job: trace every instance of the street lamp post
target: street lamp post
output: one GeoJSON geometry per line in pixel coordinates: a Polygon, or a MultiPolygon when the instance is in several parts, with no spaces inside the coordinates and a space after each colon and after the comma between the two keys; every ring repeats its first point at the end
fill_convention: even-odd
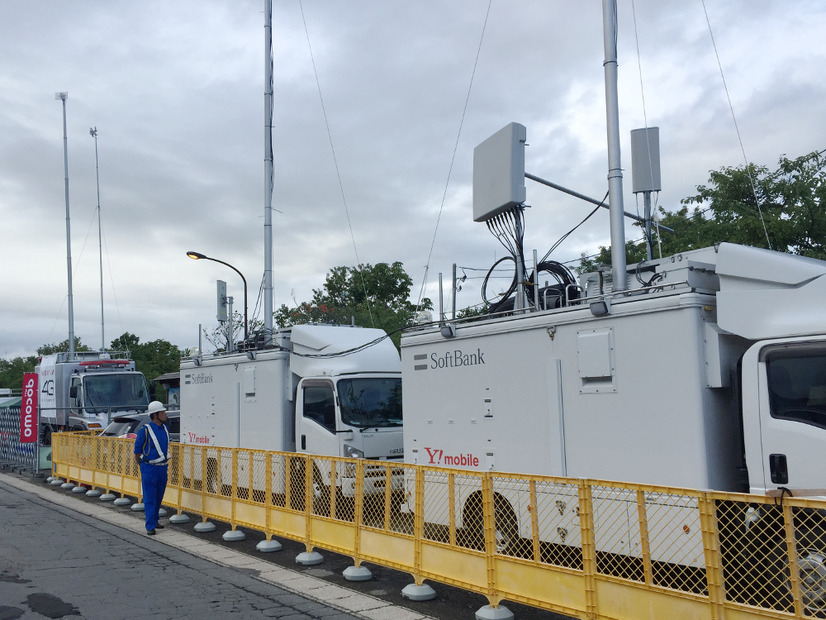
{"type": "Polygon", "coordinates": [[[248,303],[247,282],[245,277],[237,268],[230,264],[221,260],[209,257],[201,253],[193,251],[189,251],[185,254],[190,258],[194,260],[208,260],[219,263],[228,267],[235,271],[242,279],[244,286],[244,339],[246,343],[248,336],[248,303]]]}

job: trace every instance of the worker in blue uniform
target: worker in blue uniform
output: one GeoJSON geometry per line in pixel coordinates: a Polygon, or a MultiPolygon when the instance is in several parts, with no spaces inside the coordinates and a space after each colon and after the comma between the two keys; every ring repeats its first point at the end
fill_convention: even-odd
{"type": "Polygon", "coordinates": [[[169,448],[169,434],[166,425],[167,414],[165,405],[158,401],[151,401],[146,412],[150,414],[150,422],[139,429],[135,442],[134,453],[140,468],[145,516],[145,527],[148,535],[155,535],[157,529],[163,529],[164,525],[158,524],[159,514],[168,478],[168,465],[170,457],[169,448]]]}

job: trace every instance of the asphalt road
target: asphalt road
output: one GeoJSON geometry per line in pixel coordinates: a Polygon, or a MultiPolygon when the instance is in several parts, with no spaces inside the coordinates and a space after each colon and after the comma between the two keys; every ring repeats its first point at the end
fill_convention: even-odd
{"type": "MultiPolygon", "coordinates": [[[[415,603],[401,596],[401,590],[413,581],[408,574],[369,564],[374,579],[363,582],[348,582],[341,573],[353,563],[350,558],[323,551],[324,563],[309,568],[296,564],[295,557],[304,550],[303,544],[280,538],[283,550],[266,554],[255,550],[264,534],[247,530],[245,540],[227,543],[222,537],[231,527],[217,521],[215,532],[195,533],[195,518],[186,524],[168,526],[154,537],[144,535],[143,512],[136,512],[49,485],[32,475],[4,472],[0,477],[0,619],[82,616],[86,618],[181,618],[192,617],[217,618],[233,613],[242,617],[328,618],[332,619],[371,618],[378,620],[411,620],[428,617],[443,620],[473,620],[476,611],[488,603],[483,596],[441,584],[428,582],[437,592],[436,600],[415,603]],[[150,593],[163,599],[162,612],[144,602],[150,593]],[[215,565],[232,551],[235,567],[215,565]],[[297,597],[295,593],[316,592],[308,600],[297,597]],[[199,552],[195,557],[184,550],[196,544],[199,552]],[[270,583],[259,580],[270,573],[270,583]],[[184,542],[172,542],[173,535],[184,542]]],[[[565,620],[564,616],[505,601],[504,605],[520,620],[565,620]]]]}

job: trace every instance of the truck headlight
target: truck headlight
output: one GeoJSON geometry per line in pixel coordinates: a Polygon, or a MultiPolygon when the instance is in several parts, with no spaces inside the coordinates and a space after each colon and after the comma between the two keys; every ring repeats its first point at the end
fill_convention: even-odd
{"type": "Polygon", "coordinates": [[[344,444],[344,456],[348,458],[364,458],[364,452],[348,444],[344,444]]]}

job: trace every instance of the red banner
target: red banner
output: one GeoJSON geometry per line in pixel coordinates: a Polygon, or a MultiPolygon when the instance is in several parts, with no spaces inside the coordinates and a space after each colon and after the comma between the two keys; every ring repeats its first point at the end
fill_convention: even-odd
{"type": "Polygon", "coordinates": [[[37,413],[38,395],[38,377],[36,373],[25,373],[23,383],[21,410],[20,439],[20,443],[28,443],[37,441],[38,431],[38,417],[37,413]]]}

